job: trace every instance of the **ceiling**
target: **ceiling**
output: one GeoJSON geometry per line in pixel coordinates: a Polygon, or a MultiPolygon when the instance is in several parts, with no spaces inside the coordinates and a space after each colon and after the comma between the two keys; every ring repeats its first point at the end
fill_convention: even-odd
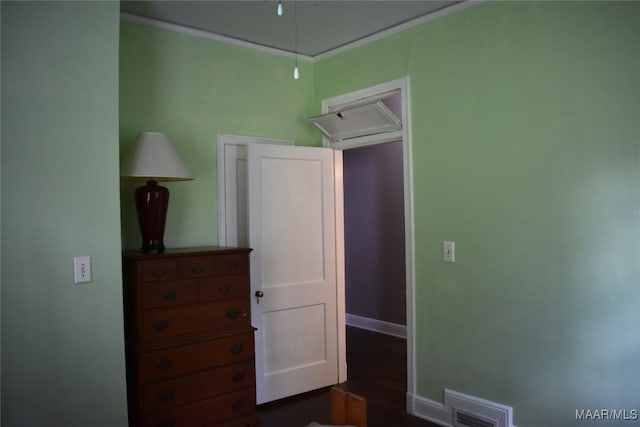
{"type": "Polygon", "coordinates": [[[284,16],[276,16],[277,0],[234,0],[182,1],[160,0],[126,1],[122,0],[121,11],[126,13],[208,32],[264,46],[307,56],[314,57],[411,21],[421,18],[462,1],[418,0],[409,1],[393,0],[361,0],[357,1],[343,0],[283,0],[284,16]]]}

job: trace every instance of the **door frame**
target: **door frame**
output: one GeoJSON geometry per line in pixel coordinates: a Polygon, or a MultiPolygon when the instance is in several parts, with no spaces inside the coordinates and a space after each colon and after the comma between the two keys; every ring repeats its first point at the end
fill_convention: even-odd
{"type": "MultiPolygon", "coordinates": [[[[409,76],[358,90],[323,100],[321,105],[323,115],[338,108],[381,99],[391,94],[399,92],[401,98],[402,118],[402,130],[385,134],[365,136],[335,143],[323,136],[323,146],[333,148],[337,151],[381,143],[402,140],[403,156],[405,231],[406,294],[407,350],[407,411],[413,414],[412,396],[416,395],[415,372],[415,306],[414,217],[411,126],[410,107],[409,76]]],[[[345,289],[344,208],[342,187],[340,193],[336,192],[336,222],[337,238],[338,294],[344,302],[345,289]]],[[[345,357],[339,360],[339,374],[341,382],[346,380],[346,352],[340,352],[338,357],[345,357]]],[[[339,334],[346,329],[346,318],[339,314],[339,334]]],[[[343,157],[336,152],[336,157],[343,157]]],[[[342,172],[342,163],[339,170],[342,172]]],[[[338,338],[344,340],[344,336],[338,338]]],[[[343,346],[345,341],[341,341],[343,346]]]]}

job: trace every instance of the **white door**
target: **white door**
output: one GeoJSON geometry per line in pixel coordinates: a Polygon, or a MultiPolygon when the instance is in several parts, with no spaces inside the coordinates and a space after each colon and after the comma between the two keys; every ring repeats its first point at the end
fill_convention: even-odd
{"type": "Polygon", "coordinates": [[[262,145],[248,145],[248,188],[249,244],[254,250],[251,255],[251,276],[252,296],[259,291],[263,297],[253,297],[251,316],[256,329],[256,363],[257,403],[262,403],[338,383],[338,342],[334,186],[334,158],[332,149],[262,145]]]}

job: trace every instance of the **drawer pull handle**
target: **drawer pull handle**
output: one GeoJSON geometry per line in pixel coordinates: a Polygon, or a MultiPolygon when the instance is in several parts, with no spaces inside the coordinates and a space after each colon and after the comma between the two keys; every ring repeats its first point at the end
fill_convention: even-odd
{"type": "Polygon", "coordinates": [[[246,402],[245,401],[244,399],[238,399],[232,403],[232,407],[235,411],[239,411],[240,410],[244,407],[246,402]]]}
{"type": "Polygon", "coordinates": [[[239,344],[235,344],[229,349],[231,353],[235,355],[239,355],[243,350],[243,345],[239,344]]]}
{"type": "Polygon", "coordinates": [[[172,364],[172,360],[164,358],[163,357],[156,365],[157,369],[161,371],[165,371],[171,368],[172,364]]]}
{"type": "Polygon", "coordinates": [[[241,382],[245,379],[245,373],[243,372],[238,372],[232,376],[231,379],[233,382],[237,384],[241,382]]]}
{"type": "Polygon", "coordinates": [[[157,278],[162,278],[167,273],[163,270],[155,270],[153,273],[153,275],[157,278]]]}
{"type": "Polygon", "coordinates": [[[195,274],[201,274],[204,270],[204,268],[202,266],[198,265],[192,267],[192,272],[195,274]]]}
{"type": "Polygon", "coordinates": [[[169,418],[164,420],[163,420],[161,424],[159,424],[159,427],[175,427],[175,422],[173,419],[169,418]]]}
{"type": "Polygon", "coordinates": [[[232,262],[233,263],[227,263],[226,266],[229,271],[234,271],[238,269],[239,267],[240,266],[236,263],[232,262]]]}
{"type": "Polygon", "coordinates": [[[162,402],[168,402],[172,400],[174,396],[174,391],[172,390],[164,390],[158,394],[158,400],[162,402]]]}
{"type": "Polygon", "coordinates": [[[230,287],[226,286],[222,286],[218,288],[219,293],[223,295],[227,295],[230,291],[230,287]]]}
{"type": "Polygon", "coordinates": [[[154,321],[152,325],[153,329],[157,332],[162,332],[167,328],[168,324],[169,323],[165,320],[157,320],[159,321],[154,321]]]}
{"type": "Polygon", "coordinates": [[[226,313],[227,317],[231,319],[235,319],[240,315],[240,311],[236,309],[231,309],[233,310],[228,310],[226,313]]]}
{"type": "Polygon", "coordinates": [[[174,301],[176,297],[176,293],[174,291],[168,290],[163,295],[164,299],[167,301],[174,301]]]}

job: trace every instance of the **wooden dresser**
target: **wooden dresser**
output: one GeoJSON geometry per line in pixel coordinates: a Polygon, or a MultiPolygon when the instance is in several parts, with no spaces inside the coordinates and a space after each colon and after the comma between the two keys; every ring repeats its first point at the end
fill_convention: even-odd
{"type": "Polygon", "coordinates": [[[139,251],[124,251],[123,260],[125,324],[128,396],[130,425],[144,427],[257,427],[259,423],[256,407],[253,327],[250,322],[249,249],[237,248],[201,247],[170,250],[160,254],[144,254],[139,251]]]}

